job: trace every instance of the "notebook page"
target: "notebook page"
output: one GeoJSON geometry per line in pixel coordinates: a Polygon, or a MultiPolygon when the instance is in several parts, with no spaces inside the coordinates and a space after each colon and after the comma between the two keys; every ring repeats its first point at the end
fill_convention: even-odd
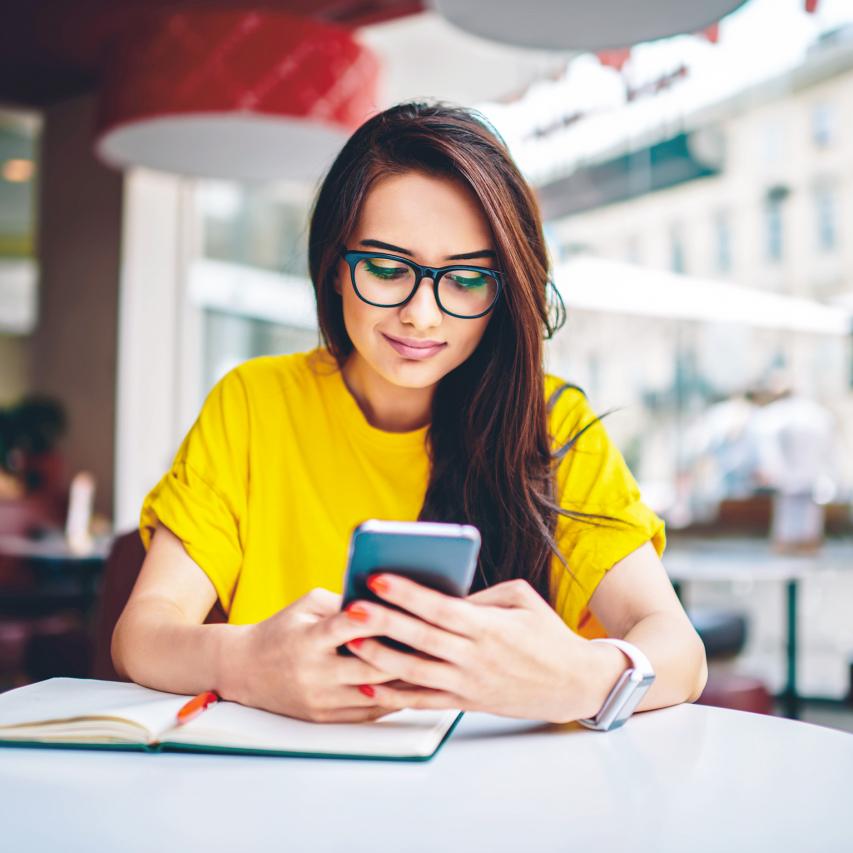
{"type": "Polygon", "coordinates": [[[230,702],[221,702],[210,707],[199,717],[161,736],[164,743],[190,743],[228,747],[325,754],[403,756],[427,756],[433,752],[458,715],[459,711],[403,709],[371,722],[341,724],[307,722],[230,702]]]}
{"type": "MultiPolygon", "coordinates": [[[[135,724],[128,732],[128,737],[143,743],[149,740],[152,733],[157,733],[174,725],[178,709],[191,697],[153,690],[131,683],[71,678],[53,678],[0,693],[0,739],[20,736],[25,732],[21,727],[27,724],[26,732],[32,733],[36,727],[47,736],[52,729],[56,735],[67,736],[78,724],[74,722],[83,718],[103,717],[123,719],[135,724]]],[[[81,736],[96,738],[98,727],[93,722],[79,728],[81,736]]],[[[107,724],[106,730],[115,735],[116,725],[107,724]]]]}

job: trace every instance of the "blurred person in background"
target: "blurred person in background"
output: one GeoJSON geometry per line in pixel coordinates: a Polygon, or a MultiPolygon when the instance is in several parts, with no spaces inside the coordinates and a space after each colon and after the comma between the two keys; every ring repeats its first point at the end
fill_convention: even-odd
{"type": "Polygon", "coordinates": [[[750,422],[750,431],[757,455],[757,483],[772,490],[773,496],[770,538],[776,551],[783,553],[808,553],[817,550],[823,542],[825,521],[825,505],[835,498],[842,488],[840,430],[833,413],[817,402],[795,391],[783,369],[775,369],[750,395],[758,406],[750,422]]]}
{"type": "Polygon", "coordinates": [[[681,466],[684,473],[682,499],[687,522],[711,522],[717,517],[721,501],[730,498],[747,498],[755,492],[757,481],[758,451],[750,424],[758,408],[749,392],[745,391],[711,404],[687,429],[681,466]]]}

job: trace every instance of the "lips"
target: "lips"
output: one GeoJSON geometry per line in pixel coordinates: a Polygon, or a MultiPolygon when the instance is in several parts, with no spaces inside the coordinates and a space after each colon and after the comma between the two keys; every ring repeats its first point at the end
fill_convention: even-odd
{"type": "Polygon", "coordinates": [[[443,345],[443,342],[429,340],[423,341],[415,339],[402,338],[386,335],[386,337],[403,345],[415,348],[431,349],[443,345]]]}
{"type": "Polygon", "coordinates": [[[440,351],[447,345],[443,342],[438,342],[416,341],[412,339],[397,339],[382,333],[384,338],[393,349],[399,354],[408,359],[419,360],[428,358],[440,351]]]}

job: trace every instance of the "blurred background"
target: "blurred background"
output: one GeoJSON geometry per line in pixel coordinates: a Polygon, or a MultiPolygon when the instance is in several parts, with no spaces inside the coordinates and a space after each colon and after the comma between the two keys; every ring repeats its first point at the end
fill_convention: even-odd
{"type": "Polygon", "coordinates": [[[568,309],[568,322],[547,345],[547,368],[583,388],[640,483],[645,501],[668,522],[665,564],[708,650],[713,669],[702,701],[853,729],[853,520],[853,351],[850,344],[853,298],[853,6],[843,0],[568,1],[398,0],[163,1],[5,2],[0,33],[0,689],[59,674],[110,676],[105,640],[139,567],[138,542],[131,541],[143,497],[165,471],[212,384],[232,366],[253,356],[309,349],[318,342],[306,247],[308,209],[322,176],[348,135],[371,114],[405,98],[434,97],[478,108],[503,137],[539,199],[557,287],[568,309]]]}

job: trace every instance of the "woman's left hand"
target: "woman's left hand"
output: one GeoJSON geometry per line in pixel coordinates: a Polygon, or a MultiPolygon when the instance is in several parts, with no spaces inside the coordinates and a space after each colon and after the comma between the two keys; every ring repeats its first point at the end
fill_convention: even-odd
{"type": "Polygon", "coordinates": [[[368,585],[376,595],[408,612],[404,613],[362,599],[347,606],[348,615],[364,624],[365,638],[346,644],[355,655],[401,681],[364,686],[373,690],[377,704],[393,708],[439,708],[482,711],[508,716],[564,722],[592,715],[602,702],[591,679],[595,647],[572,631],[528,582],[519,579],[503,582],[463,599],[445,595],[396,574],[373,574],[368,585]],[[384,635],[407,644],[424,654],[420,655],[394,650],[371,638],[384,635]]]}

